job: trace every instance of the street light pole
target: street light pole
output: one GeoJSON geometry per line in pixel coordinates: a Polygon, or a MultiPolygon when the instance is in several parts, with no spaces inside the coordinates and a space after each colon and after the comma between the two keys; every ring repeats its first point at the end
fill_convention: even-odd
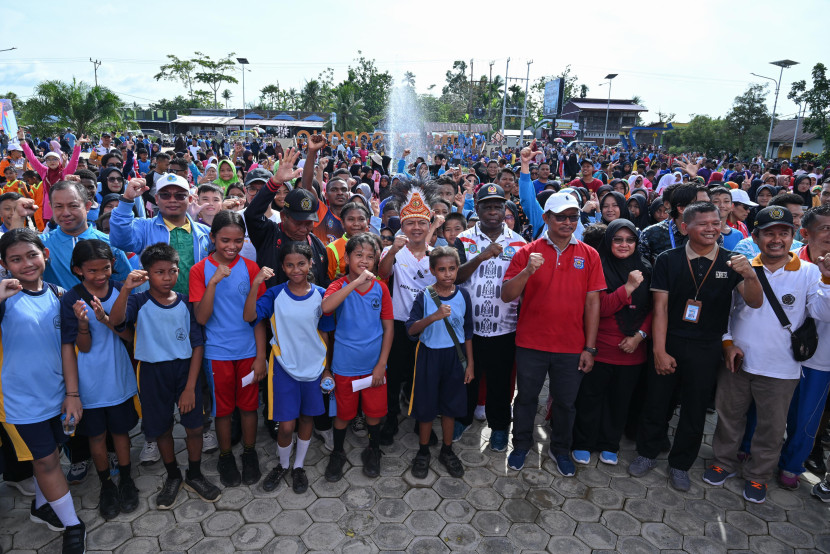
{"type": "Polygon", "coordinates": [[[245,93],[245,76],[246,68],[245,66],[249,64],[248,58],[237,58],[238,63],[242,64],[243,84],[243,135],[246,130],[246,116],[245,93]]]}
{"type": "Polygon", "coordinates": [[[791,67],[798,64],[798,62],[787,59],[771,62],[770,64],[780,67],[779,79],[776,81],[775,79],[752,73],[752,75],[770,80],[776,83],[775,97],[773,110],[771,116],[771,120],[765,152],[765,157],[769,157],[771,154],[770,149],[771,135],[774,125],[777,106],[777,102],[780,89],[780,85],[783,74],[783,69],[791,67]]]}
{"type": "Polygon", "coordinates": [[[795,157],[795,152],[797,136],[801,111],[801,103],[797,103],[798,108],[795,129],[793,138],[791,152],[790,157],[793,158],[795,157]]]}
{"type": "Polygon", "coordinates": [[[529,85],[529,74],[530,66],[533,62],[533,60],[529,60],[527,63],[527,69],[526,84],[521,123],[519,142],[518,142],[520,149],[523,147],[526,111],[528,93],[529,85]]]}
{"type": "Polygon", "coordinates": [[[607,131],[608,123],[610,108],[610,99],[611,95],[612,81],[618,74],[609,74],[604,78],[608,80],[609,89],[608,90],[608,96],[606,113],[605,124],[603,135],[603,147],[607,146],[607,131]]]}
{"type": "Polygon", "coordinates": [[[503,103],[501,123],[501,131],[502,137],[504,134],[505,126],[506,110],[507,90],[508,74],[510,58],[508,56],[507,60],[503,96],[503,103]]]}

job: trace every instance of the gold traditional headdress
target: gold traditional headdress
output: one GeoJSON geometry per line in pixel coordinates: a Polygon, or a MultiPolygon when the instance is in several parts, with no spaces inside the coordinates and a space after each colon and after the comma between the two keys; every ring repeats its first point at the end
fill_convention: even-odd
{"type": "Polygon", "coordinates": [[[419,186],[412,186],[407,195],[406,201],[400,210],[400,220],[402,223],[408,219],[417,218],[424,219],[428,221],[431,219],[432,213],[424,200],[425,195],[419,186]]]}

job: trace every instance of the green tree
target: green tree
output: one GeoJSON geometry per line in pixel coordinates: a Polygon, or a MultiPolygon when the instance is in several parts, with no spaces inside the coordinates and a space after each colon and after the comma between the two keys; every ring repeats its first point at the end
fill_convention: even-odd
{"type": "Polygon", "coordinates": [[[237,83],[240,81],[228,73],[235,68],[235,63],[232,59],[234,52],[229,53],[225,58],[214,60],[202,53],[197,51],[193,60],[198,69],[194,77],[196,81],[206,84],[213,92],[213,103],[214,107],[218,107],[217,97],[219,88],[221,88],[222,83],[237,83]]]}
{"type": "Polygon", "coordinates": [[[191,99],[194,94],[193,90],[194,74],[196,67],[196,63],[192,60],[183,60],[174,55],[168,54],[169,63],[160,66],[160,70],[154,77],[155,80],[162,80],[177,81],[181,82],[191,99]]]}
{"type": "Polygon", "coordinates": [[[260,90],[262,98],[268,102],[269,109],[274,109],[274,106],[278,103],[278,99],[280,94],[280,88],[278,83],[276,84],[271,84],[267,85],[260,90]]]}
{"type": "Polygon", "coordinates": [[[344,82],[334,89],[330,109],[337,114],[337,127],[344,130],[353,130],[359,132],[370,131],[372,127],[369,122],[369,114],[366,110],[364,100],[358,96],[359,91],[354,83],[344,82]]]}
{"type": "Polygon", "coordinates": [[[311,80],[306,82],[300,93],[299,103],[302,110],[315,112],[322,110],[325,104],[325,100],[320,82],[316,79],[311,80]]]}
{"type": "Polygon", "coordinates": [[[712,118],[706,115],[694,115],[687,126],[667,134],[665,143],[671,147],[670,151],[674,153],[701,152],[710,157],[716,157],[722,153],[734,151],[736,143],[734,134],[729,132],[729,125],[724,118],[712,118]]]}
{"type": "Polygon", "coordinates": [[[230,90],[229,89],[225,89],[222,94],[222,98],[225,100],[225,104],[226,110],[228,107],[228,103],[232,96],[232,94],[230,90]]]}
{"type": "Polygon", "coordinates": [[[358,57],[355,61],[357,65],[348,67],[348,77],[346,81],[357,86],[357,92],[355,96],[363,101],[364,108],[369,117],[379,119],[384,114],[387,104],[389,94],[393,81],[392,76],[386,71],[380,73],[373,59],[366,59],[358,49],[358,57]]]}
{"type": "Polygon", "coordinates": [[[751,155],[760,149],[764,149],[770,123],[770,114],[766,107],[767,85],[751,84],[742,95],[735,97],[732,107],[726,115],[726,120],[728,124],[729,134],[734,137],[738,154],[743,156],[751,155]]]}
{"type": "MultiPolygon", "coordinates": [[[[180,95],[170,99],[163,98],[150,104],[151,109],[168,110],[172,110],[189,111],[187,110],[209,107],[211,102],[204,102],[198,92],[195,92],[193,98],[186,98],[180,95]]],[[[198,91],[208,95],[207,91],[198,91]]]]}
{"type": "Polygon", "coordinates": [[[470,90],[469,78],[467,72],[467,67],[466,62],[459,60],[454,61],[451,69],[446,72],[445,79],[446,84],[443,86],[440,100],[445,106],[443,113],[446,114],[446,121],[453,122],[462,122],[464,117],[467,113],[470,90]]]}
{"type": "Polygon", "coordinates": [[[817,63],[812,70],[812,87],[808,89],[806,80],[802,80],[794,83],[788,96],[792,100],[807,106],[809,115],[804,120],[804,129],[817,134],[824,142],[824,157],[830,156],[830,83],[827,76],[827,67],[822,63],[817,63]]]}
{"type": "Polygon", "coordinates": [[[41,134],[40,129],[51,127],[70,127],[78,136],[101,130],[106,127],[121,126],[123,122],[120,112],[123,103],[114,92],[103,86],[94,86],[84,82],[79,82],[73,79],[72,83],[55,80],[41,82],[35,87],[34,94],[26,103],[24,124],[32,127],[36,134],[41,134]]]}

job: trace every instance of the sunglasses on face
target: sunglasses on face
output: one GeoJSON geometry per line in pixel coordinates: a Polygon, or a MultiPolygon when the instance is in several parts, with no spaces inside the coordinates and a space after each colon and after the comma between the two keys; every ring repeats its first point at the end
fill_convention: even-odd
{"type": "Polygon", "coordinates": [[[394,237],[392,236],[383,236],[382,234],[381,239],[382,241],[387,242],[392,242],[394,241],[394,237]]]}
{"type": "Polygon", "coordinates": [[[569,215],[553,214],[556,221],[560,223],[568,221],[575,223],[579,220],[579,215],[569,215]]]}
{"type": "Polygon", "coordinates": [[[163,192],[159,192],[158,195],[160,199],[165,200],[169,200],[174,197],[178,201],[184,201],[190,196],[186,193],[177,193],[163,192]]]}
{"type": "Polygon", "coordinates": [[[635,237],[628,236],[630,237],[613,237],[612,242],[617,245],[628,244],[635,244],[637,241],[635,237]]]}
{"type": "Polygon", "coordinates": [[[108,177],[107,180],[108,183],[124,183],[124,178],[120,177],[108,177]]]}

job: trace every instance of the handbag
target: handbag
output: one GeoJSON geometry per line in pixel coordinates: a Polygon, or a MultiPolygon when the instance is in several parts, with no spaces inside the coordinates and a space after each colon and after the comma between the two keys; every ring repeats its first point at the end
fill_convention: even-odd
{"type": "MultiPolygon", "coordinates": [[[[449,323],[448,318],[444,318],[443,320],[450,336],[453,341],[458,357],[464,371],[467,369],[467,360],[456,334],[451,324],[449,323]]],[[[437,294],[431,285],[426,287],[426,290],[429,294],[436,305],[436,307],[440,307],[442,304],[437,294]]]]}
{"type": "Polygon", "coordinates": [[[791,323],[787,317],[782,307],[771,288],[770,284],[765,275],[763,267],[755,267],[755,271],[761,283],[764,293],[780,323],[790,334],[791,338],[791,346],[795,360],[800,362],[805,361],[812,357],[816,351],[818,344],[818,336],[817,329],[814,319],[808,316],[802,325],[797,330],[793,331],[791,327],[791,323]]]}

